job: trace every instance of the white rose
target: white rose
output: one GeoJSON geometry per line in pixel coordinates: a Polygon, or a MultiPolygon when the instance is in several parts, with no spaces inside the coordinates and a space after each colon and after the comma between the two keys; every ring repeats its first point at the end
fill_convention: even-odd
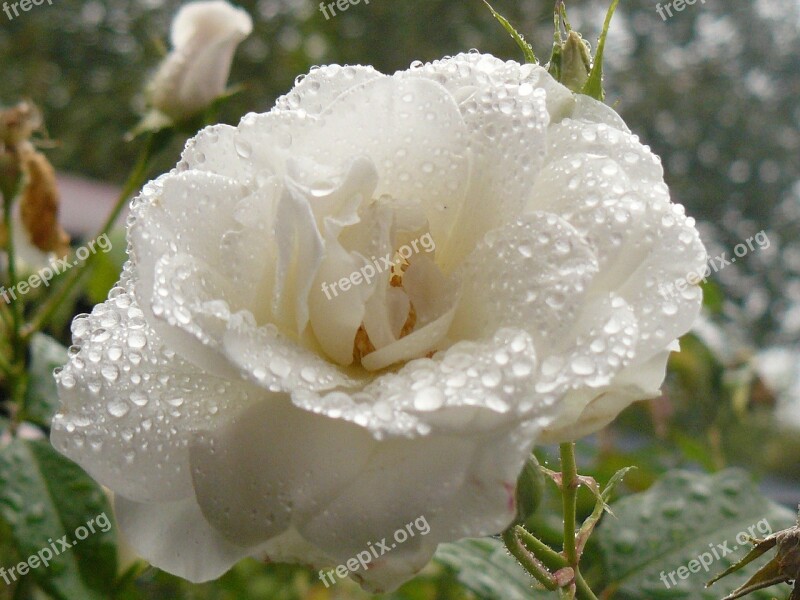
{"type": "Polygon", "coordinates": [[[116,492],[120,526],[140,553],[158,567],[194,581],[214,579],[245,555],[322,566],[338,565],[423,515],[431,533],[414,537],[353,575],[373,591],[392,589],[424,567],[440,542],[499,533],[513,520],[515,480],[535,441],[571,440],[602,427],[632,401],[659,393],[667,356],[698,314],[702,294],[695,286],[666,299],[656,289],[704,266],[706,253],[683,207],[670,203],[659,159],[640,143],[611,108],[561,87],[542,68],[469,53],[385,77],[368,66],[316,68],[267,114],[245,116],[238,127],[211,126],[189,142],[178,168],[148,185],[132,207],[129,264],[109,300],[72,324],[76,347],[59,377],[62,408],[52,427],[55,446],[116,492]],[[403,268],[327,292],[331,285],[416,242],[403,268]],[[435,253],[423,247],[423,237],[435,243],[435,253]]]}
{"type": "Polygon", "coordinates": [[[172,118],[179,119],[191,116],[203,110],[224,93],[235,51],[240,42],[250,34],[253,26],[251,17],[244,11],[222,0],[192,2],[183,6],[174,18],[171,29],[171,42],[173,49],[160,66],[148,88],[150,102],[153,107],[172,118]]]}

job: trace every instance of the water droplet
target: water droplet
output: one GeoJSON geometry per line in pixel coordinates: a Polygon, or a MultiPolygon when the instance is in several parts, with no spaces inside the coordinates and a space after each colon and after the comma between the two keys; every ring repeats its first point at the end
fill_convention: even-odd
{"type": "Polygon", "coordinates": [[[573,372],[578,375],[585,376],[591,375],[595,370],[595,365],[593,361],[587,357],[577,357],[571,361],[570,365],[573,372]]]}
{"type": "Polygon", "coordinates": [[[269,366],[271,371],[278,377],[284,377],[288,376],[291,371],[291,364],[286,360],[280,357],[276,357],[271,361],[269,366]]]}
{"type": "Polygon", "coordinates": [[[433,411],[438,409],[444,404],[445,398],[443,392],[437,388],[429,387],[417,392],[414,398],[414,407],[420,411],[433,411]]]}
{"type": "Polygon", "coordinates": [[[110,402],[107,406],[107,409],[110,414],[115,417],[118,418],[124,417],[129,411],[129,407],[127,403],[120,400],[110,402]]]}
{"type": "Polygon", "coordinates": [[[139,349],[144,348],[147,342],[146,337],[144,333],[140,331],[129,331],[128,336],[128,343],[129,347],[135,349],[139,349]]]}
{"type": "Polygon", "coordinates": [[[242,158],[247,159],[251,157],[252,151],[252,145],[248,141],[243,139],[238,135],[234,140],[234,147],[238,155],[242,158]]]}
{"type": "Polygon", "coordinates": [[[101,369],[101,373],[106,380],[113,382],[117,380],[119,376],[119,369],[114,365],[104,365],[101,369]]]}
{"type": "Polygon", "coordinates": [[[136,391],[138,392],[132,392],[129,397],[131,402],[136,406],[143,407],[147,405],[149,399],[144,393],[136,391]]]}
{"type": "Polygon", "coordinates": [[[497,386],[501,383],[502,379],[501,373],[498,370],[494,369],[482,374],[481,381],[484,386],[489,388],[493,388],[497,386]]]}

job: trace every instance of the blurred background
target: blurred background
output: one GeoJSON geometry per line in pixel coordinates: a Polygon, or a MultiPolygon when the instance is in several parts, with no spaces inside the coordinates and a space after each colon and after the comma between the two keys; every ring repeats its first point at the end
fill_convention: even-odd
{"type": "MultiPolygon", "coordinates": [[[[800,501],[800,194],[800,0],[700,0],[664,20],[654,0],[622,0],[612,25],[606,50],[606,100],[662,159],[673,196],[698,222],[710,256],[734,257],[734,247],[761,232],[768,243],[757,246],[709,278],[703,319],[682,344],[685,351],[673,357],[663,398],[628,409],[612,428],[580,444],[582,469],[606,480],[616,468],[635,463],[641,468],[627,478],[627,491],[645,490],[658,476],[674,466],[711,472],[736,464],[756,475],[766,496],[789,507],[800,501]]],[[[28,97],[42,109],[53,148],[45,151],[62,176],[63,220],[74,235],[87,234],[104,218],[116,189],[130,169],[139,147],[123,140],[144,109],[143,86],[164,52],[170,20],[180,2],[157,0],[53,0],[10,20],[0,12],[0,104],[9,105],[28,97]]],[[[256,22],[255,32],[239,47],[230,82],[244,84],[244,90],[225,106],[221,121],[234,124],[248,111],[264,112],[313,65],[328,63],[370,64],[387,73],[406,68],[414,60],[427,61],[474,48],[505,58],[523,58],[480,0],[370,0],[327,21],[314,0],[240,0],[256,22]]],[[[248,561],[217,584],[191,587],[150,569],[135,584],[150,598],[364,598],[349,584],[326,590],[302,569],[264,568],[248,561]]],[[[494,0],[493,6],[525,34],[544,63],[549,56],[553,30],[553,0],[494,0]]],[[[430,576],[408,585],[397,598],[469,598],[441,566],[430,576]]],[[[572,26],[595,42],[609,0],[571,0],[567,3],[572,26]]],[[[102,298],[125,256],[119,253],[103,278],[78,305],[85,308],[102,298]]],[[[174,166],[181,151],[178,145],[163,153],[153,176],[174,166]]],[[[539,457],[546,462],[552,453],[545,447],[539,457]]]]}

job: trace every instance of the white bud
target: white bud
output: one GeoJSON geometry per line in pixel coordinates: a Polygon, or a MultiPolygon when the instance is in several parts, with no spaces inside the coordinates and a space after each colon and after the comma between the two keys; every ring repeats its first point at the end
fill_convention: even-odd
{"type": "Polygon", "coordinates": [[[179,120],[198,114],[224,93],[234,53],[239,43],[251,33],[253,24],[250,16],[243,10],[235,7],[223,0],[193,2],[182,7],[173,21],[171,29],[171,41],[173,49],[160,66],[148,89],[150,103],[154,108],[174,119],[179,120]]]}

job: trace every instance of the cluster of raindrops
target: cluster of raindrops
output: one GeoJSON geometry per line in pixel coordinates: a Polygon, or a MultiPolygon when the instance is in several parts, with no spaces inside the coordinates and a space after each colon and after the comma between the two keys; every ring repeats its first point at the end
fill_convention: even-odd
{"type": "Polygon", "coordinates": [[[344,419],[369,429],[375,438],[381,439],[387,435],[402,435],[411,437],[428,434],[438,426],[457,429],[468,429],[473,422],[477,428],[506,422],[536,418],[543,427],[549,422],[553,397],[532,395],[532,385],[538,369],[531,335],[519,330],[501,329],[491,339],[480,343],[468,341],[460,341],[431,359],[413,359],[396,373],[386,373],[375,379],[360,392],[354,394],[334,391],[322,396],[305,393],[296,395],[294,401],[305,409],[334,418],[344,419]]]}
{"type": "Polygon", "coordinates": [[[579,323],[578,332],[567,353],[553,353],[542,361],[540,372],[535,385],[535,389],[539,394],[563,393],[569,390],[588,388],[598,388],[611,384],[613,376],[635,359],[639,332],[638,324],[630,308],[623,298],[613,294],[599,303],[591,305],[591,314],[587,316],[579,323]]]}
{"type": "Polygon", "coordinates": [[[125,481],[126,473],[133,482],[138,471],[144,472],[158,465],[160,474],[169,480],[169,473],[186,475],[185,454],[190,432],[196,428],[208,427],[233,404],[244,401],[244,393],[231,383],[199,372],[163,344],[124,284],[112,289],[106,302],[96,306],[92,313],[77,316],[72,324],[73,344],[70,348],[68,364],[55,372],[62,404],[53,422],[53,441],[57,448],[81,464],[86,460],[94,468],[93,473],[105,473],[114,479],[125,481]]]}
{"type": "Polygon", "coordinates": [[[315,392],[343,386],[350,387],[357,385],[357,381],[344,373],[334,365],[315,352],[302,348],[281,333],[273,323],[257,327],[250,314],[242,311],[231,316],[230,335],[225,350],[251,381],[272,392],[298,392],[305,391],[315,392]]]}
{"type": "Polygon", "coordinates": [[[593,124],[567,119],[555,127],[551,140],[551,150],[539,181],[545,191],[535,197],[534,206],[556,211],[586,239],[596,255],[601,272],[613,272],[613,281],[626,284],[621,294],[636,312],[640,331],[640,352],[651,352],[664,347],[688,326],[700,301],[701,289],[691,283],[690,274],[702,271],[707,257],[692,219],[686,216],[682,205],[671,203],[659,159],[633,135],[604,123],[593,124]],[[679,289],[675,289],[675,282],[683,282],[679,289]]]}
{"type": "Polygon", "coordinates": [[[277,100],[276,109],[284,111],[296,111],[301,109],[306,111],[310,114],[320,114],[339,95],[356,84],[373,78],[377,78],[382,75],[371,67],[329,65],[312,67],[308,75],[301,75],[296,78],[294,88],[288,93],[277,100]]]}
{"type": "Polygon", "coordinates": [[[582,306],[582,298],[592,277],[597,273],[596,259],[588,246],[567,223],[552,213],[534,213],[488,233],[466,261],[461,271],[464,284],[462,317],[474,338],[484,336],[502,326],[523,326],[534,333],[540,346],[545,346],[558,340],[560,331],[570,328],[582,306]]]}

